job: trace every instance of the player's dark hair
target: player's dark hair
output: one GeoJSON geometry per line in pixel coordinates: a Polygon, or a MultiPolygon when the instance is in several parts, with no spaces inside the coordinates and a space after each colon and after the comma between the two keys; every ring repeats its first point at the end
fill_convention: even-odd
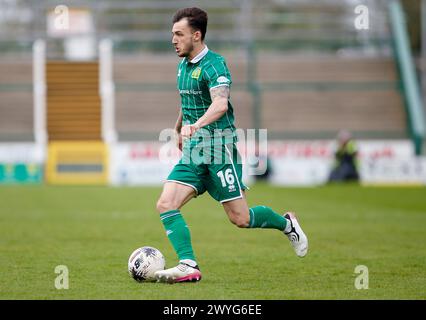
{"type": "Polygon", "coordinates": [[[195,7],[186,8],[180,9],[174,14],[173,19],[173,24],[187,17],[188,24],[193,30],[201,32],[201,38],[203,41],[207,30],[208,15],[205,11],[199,8],[195,7]]]}

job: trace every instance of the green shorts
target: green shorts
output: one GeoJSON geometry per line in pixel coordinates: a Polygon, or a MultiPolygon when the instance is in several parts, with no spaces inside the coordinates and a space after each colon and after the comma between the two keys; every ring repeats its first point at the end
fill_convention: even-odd
{"type": "Polygon", "coordinates": [[[220,145],[206,148],[198,147],[187,148],[187,150],[183,150],[183,155],[179,162],[175,166],[166,181],[178,183],[192,187],[198,196],[207,191],[216,200],[222,203],[243,197],[242,191],[248,189],[242,182],[242,166],[241,157],[234,142],[226,145],[220,145]]]}

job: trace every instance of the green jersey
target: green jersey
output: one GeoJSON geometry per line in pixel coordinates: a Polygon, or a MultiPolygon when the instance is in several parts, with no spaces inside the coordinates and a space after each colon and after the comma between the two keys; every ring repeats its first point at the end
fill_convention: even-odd
{"type": "MultiPolygon", "coordinates": [[[[209,50],[206,46],[202,52],[190,61],[186,57],[181,61],[177,69],[177,88],[180,94],[183,119],[182,120],[183,125],[193,124],[201,117],[205,114],[212,102],[210,94],[210,89],[221,86],[225,86],[230,87],[232,82],[230,73],[224,58],[220,55],[209,50]]],[[[231,103],[228,98],[228,110],[221,118],[197,131],[191,139],[190,146],[199,145],[208,145],[226,142],[236,142],[237,138],[235,130],[233,108],[231,103]]]]}

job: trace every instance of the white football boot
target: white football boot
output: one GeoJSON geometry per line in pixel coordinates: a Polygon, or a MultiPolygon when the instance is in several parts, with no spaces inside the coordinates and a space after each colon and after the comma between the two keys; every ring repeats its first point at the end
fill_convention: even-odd
{"type": "Polygon", "coordinates": [[[308,240],[305,234],[301,228],[294,213],[288,212],[283,216],[290,221],[291,225],[291,230],[288,232],[283,231],[290,241],[298,257],[303,257],[307,254],[308,250],[308,240]]]}
{"type": "Polygon", "coordinates": [[[159,282],[173,283],[186,282],[193,282],[200,281],[202,276],[198,266],[192,267],[186,264],[181,262],[175,267],[164,270],[156,271],[154,275],[158,283],[159,282]]]}

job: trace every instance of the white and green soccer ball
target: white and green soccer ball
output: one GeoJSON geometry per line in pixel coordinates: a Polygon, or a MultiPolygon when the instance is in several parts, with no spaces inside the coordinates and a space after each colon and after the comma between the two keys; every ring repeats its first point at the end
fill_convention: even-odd
{"type": "Polygon", "coordinates": [[[157,249],[153,247],[148,246],[144,246],[133,251],[129,258],[128,263],[128,272],[132,278],[139,282],[148,281],[155,281],[154,273],[159,270],[164,270],[165,266],[165,259],[162,253],[157,249]]]}

